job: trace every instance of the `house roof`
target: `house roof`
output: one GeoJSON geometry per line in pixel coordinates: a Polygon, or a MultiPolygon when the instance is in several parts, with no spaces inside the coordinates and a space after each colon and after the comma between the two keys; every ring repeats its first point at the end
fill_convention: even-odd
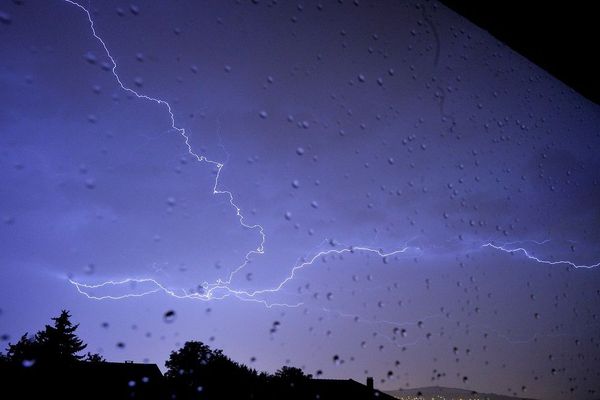
{"type": "Polygon", "coordinates": [[[320,399],[324,400],[329,399],[349,398],[356,399],[369,399],[390,400],[395,398],[376,389],[371,389],[367,386],[352,379],[343,380],[327,379],[311,379],[311,385],[316,391],[320,399]]]}

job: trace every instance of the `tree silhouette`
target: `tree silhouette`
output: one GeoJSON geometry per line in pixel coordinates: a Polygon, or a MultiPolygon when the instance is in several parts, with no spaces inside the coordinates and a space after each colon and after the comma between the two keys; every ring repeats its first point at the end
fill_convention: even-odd
{"type": "Polygon", "coordinates": [[[312,375],[308,375],[303,372],[300,368],[294,367],[284,366],[275,372],[275,377],[281,379],[292,382],[302,382],[311,379],[312,375]]]}
{"type": "Polygon", "coordinates": [[[178,399],[189,399],[201,397],[205,399],[211,399],[236,398],[240,399],[251,398],[266,398],[259,395],[266,385],[267,375],[263,374],[259,375],[256,371],[246,366],[233,361],[218,349],[214,350],[202,342],[188,340],[180,350],[171,352],[170,356],[165,365],[168,369],[165,375],[170,384],[172,394],[178,399]]]}
{"type": "Polygon", "coordinates": [[[276,371],[272,379],[272,386],[278,398],[293,399],[303,399],[315,397],[311,395],[310,381],[313,376],[305,374],[300,368],[284,366],[277,371],[276,371]]]}
{"type": "Polygon", "coordinates": [[[96,353],[92,353],[88,352],[85,357],[84,361],[89,362],[95,363],[100,362],[105,362],[106,360],[100,354],[96,353]]]}
{"type": "Polygon", "coordinates": [[[60,316],[52,318],[54,322],[54,326],[46,325],[44,330],[38,332],[35,336],[34,340],[39,344],[41,352],[40,356],[41,360],[45,360],[52,361],[56,363],[69,363],[82,360],[85,357],[77,354],[88,346],[81,341],[74,332],[78,328],[79,324],[73,325],[70,320],[71,315],[68,311],[62,310],[60,316]]]}
{"type": "Polygon", "coordinates": [[[9,343],[6,356],[6,362],[26,366],[33,365],[36,361],[39,352],[39,348],[34,340],[25,333],[21,337],[17,343],[13,344],[9,343]]]}
{"type": "MultiPolygon", "coordinates": [[[[38,331],[33,337],[29,337],[27,333],[23,335],[17,343],[9,345],[7,349],[6,361],[12,364],[21,365],[27,367],[34,366],[54,366],[71,364],[83,360],[85,356],[77,354],[88,346],[74,333],[80,324],[73,324],[70,320],[71,315],[68,311],[62,310],[60,316],[52,318],[54,322],[53,326],[47,324],[44,330],[38,331]]],[[[88,353],[85,361],[104,361],[100,355],[88,353]]]]}

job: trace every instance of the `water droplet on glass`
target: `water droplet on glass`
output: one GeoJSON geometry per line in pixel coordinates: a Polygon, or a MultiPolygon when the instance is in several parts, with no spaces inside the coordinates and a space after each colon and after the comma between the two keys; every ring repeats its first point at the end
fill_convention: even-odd
{"type": "Polygon", "coordinates": [[[163,318],[164,322],[169,323],[171,323],[175,321],[176,317],[176,312],[173,310],[169,310],[164,313],[163,318]]]}
{"type": "Polygon", "coordinates": [[[95,54],[93,52],[89,51],[86,54],[85,52],[84,58],[87,62],[91,64],[95,64],[97,60],[97,58],[95,54]]]}

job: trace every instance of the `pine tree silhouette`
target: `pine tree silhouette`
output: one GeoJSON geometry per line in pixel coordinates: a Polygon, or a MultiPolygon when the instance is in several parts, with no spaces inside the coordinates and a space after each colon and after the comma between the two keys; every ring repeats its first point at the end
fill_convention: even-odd
{"type": "Polygon", "coordinates": [[[68,311],[62,310],[60,316],[52,318],[54,322],[54,326],[46,325],[44,330],[37,333],[34,338],[40,348],[40,361],[46,360],[62,364],[81,360],[85,357],[77,354],[88,346],[81,340],[74,333],[80,324],[73,325],[70,320],[71,315],[68,311]]]}
{"type": "MultiPolygon", "coordinates": [[[[27,367],[35,365],[35,366],[62,365],[75,363],[84,359],[83,355],[77,354],[88,346],[74,334],[80,324],[72,324],[70,320],[71,314],[67,311],[63,309],[59,317],[52,318],[54,326],[46,325],[44,330],[37,332],[33,337],[29,337],[26,332],[17,343],[8,345],[6,359],[9,363],[21,365],[27,367]]],[[[99,355],[88,355],[88,360],[93,361],[103,361],[99,355]]]]}

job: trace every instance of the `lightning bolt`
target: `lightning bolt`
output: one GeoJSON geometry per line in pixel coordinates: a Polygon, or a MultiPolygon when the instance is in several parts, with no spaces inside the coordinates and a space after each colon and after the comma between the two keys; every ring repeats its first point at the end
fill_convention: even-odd
{"type": "MultiPolygon", "coordinates": [[[[593,264],[589,265],[581,264],[577,264],[571,261],[567,260],[563,260],[553,261],[542,259],[530,253],[529,251],[522,247],[509,248],[505,247],[511,244],[497,245],[490,243],[485,243],[480,247],[488,247],[511,254],[516,253],[522,253],[525,257],[538,263],[552,265],[568,265],[576,269],[581,268],[589,269],[594,268],[600,266],[600,262],[593,264]]],[[[546,244],[549,240],[541,242],[533,242],[539,244],[546,244]]],[[[512,244],[518,243],[520,242],[512,242],[512,244]]]]}
{"type": "Polygon", "coordinates": [[[320,258],[332,254],[339,254],[359,252],[373,253],[384,259],[408,251],[408,247],[386,253],[381,250],[363,246],[349,247],[341,249],[333,249],[319,252],[308,260],[294,266],[283,280],[274,287],[250,291],[233,289],[229,286],[237,273],[248,265],[252,256],[264,254],[266,235],[263,227],[259,224],[247,224],[241,209],[235,202],[231,191],[220,189],[218,180],[225,164],[208,158],[204,155],[196,153],[191,146],[189,136],[185,129],[177,126],[171,105],[165,100],[143,94],[125,85],[117,72],[117,63],[103,39],[99,36],[95,28],[94,22],[88,9],[73,0],[63,0],[69,4],[78,7],[87,17],[93,37],[99,42],[112,64],[111,72],[121,89],[135,96],[140,99],[153,102],[166,108],[171,122],[171,128],[183,138],[189,154],[199,162],[204,163],[216,168],[217,172],[215,176],[213,187],[213,195],[225,195],[234,211],[241,226],[248,229],[258,231],[260,238],[259,245],[245,254],[243,261],[240,265],[232,270],[226,279],[218,279],[213,283],[204,282],[201,286],[203,291],[190,293],[184,290],[176,291],[168,288],[153,278],[129,278],[118,281],[111,280],[98,284],[86,284],[69,279],[70,283],[76,288],[79,293],[92,300],[118,300],[135,297],[140,297],[161,292],[172,297],[180,299],[192,299],[205,301],[216,300],[221,300],[232,295],[243,301],[257,302],[269,307],[278,306],[299,307],[302,303],[292,305],[281,303],[270,303],[258,296],[279,292],[289,282],[293,279],[298,271],[312,264],[320,258]],[[90,293],[94,291],[108,288],[117,288],[132,284],[141,284],[149,289],[136,293],[127,293],[119,296],[107,295],[98,296],[90,293]]]}
{"type": "MultiPolygon", "coordinates": [[[[160,293],[179,299],[189,299],[205,301],[220,300],[233,296],[242,301],[257,302],[269,307],[278,306],[299,307],[302,303],[293,304],[269,303],[261,297],[278,292],[287,284],[294,279],[299,271],[315,263],[319,258],[333,254],[339,255],[347,253],[361,252],[374,254],[384,259],[403,253],[412,248],[407,246],[390,252],[385,252],[379,249],[365,246],[346,247],[341,249],[332,249],[318,252],[306,260],[293,266],[285,278],[273,287],[253,290],[243,290],[235,289],[230,286],[236,274],[247,266],[253,255],[261,255],[265,253],[266,234],[262,225],[246,223],[241,208],[236,204],[232,191],[220,189],[219,183],[220,175],[225,164],[211,159],[194,151],[190,143],[190,137],[185,129],[177,125],[171,105],[165,100],[143,94],[125,85],[117,72],[118,65],[105,42],[98,34],[89,10],[74,0],[62,0],[69,4],[75,6],[86,14],[93,37],[98,41],[112,64],[111,72],[121,89],[133,95],[142,100],[153,102],[166,108],[171,122],[171,128],[183,138],[189,154],[199,162],[216,168],[216,172],[213,185],[213,195],[222,195],[226,196],[238,219],[239,224],[244,228],[258,232],[260,238],[259,244],[244,255],[242,263],[232,270],[226,279],[218,279],[212,283],[204,282],[201,286],[201,291],[189,293],[185,290],[172,290],[153,278],[129,278],[118,281],[111,280],[94,285],[78,282],[69,278],[70,283],[76,288],[78,292],[90,299],[97,300],[118,300],[160,293]],[[120,288],[133,284],[139,284],[148,289],[135,293],[128,293],[121,295],[95,295],[91,292],[109,288],[120,288]]],[[[541,259],[533,255],[522,247],[507,247],[520,242],[508,243],[502,246],[489,242],[480,247],[488,247],[509,253],[515,253],[520,252],[530,259],[540,263],[552,265],[569,265],[575,268],[596,268],[600,263],[589,265],[578,265],[568,260],[553,261],[541,259]]],[[[543,244],[548,241],[534,243],[543,244]]]]}
{"type": "Polygon", "coordinates": [[[155,279],[149,278],[129,278],[118,281],[108,281],[95,285],[82,283],[69,279],[70,283],[76,287],[77,291],[90,299],[97,300],[118,300],[135,297],[140,297],[161,292],[169,296],[179,299],[186,299],[206,301],[215,300],[222,300],[232,295],[240,300],[261,303],[269,308],[276,306],[299,307],[302,303],[292,305],[283,303],[270,303],[259,297],[263,295],[278,292],[289,282],[295,278],[296,272],[311,265],[321,258],[333,254],[339,255],[358,252],[373,253],[384,259],[406,252],[411,247],[405,247],[401,249],[386,253],[380,250],[359,246],[339,249],[332,249],[319,252],[306,261],[296,264],[282,281],[274,287],[249,291],[232,289],[229,282],[218,280],[214,283],[204,282],[201,286],[203,291],[190,293],[184,290],[180,292],[167,288],[155,279]],[[151,288],[137,293],[127,293],[119,296],[107,295],[98,296],[89,293],[92,291],[106,288],[127,286],[132,284],[142,284],[151,288]]]}

